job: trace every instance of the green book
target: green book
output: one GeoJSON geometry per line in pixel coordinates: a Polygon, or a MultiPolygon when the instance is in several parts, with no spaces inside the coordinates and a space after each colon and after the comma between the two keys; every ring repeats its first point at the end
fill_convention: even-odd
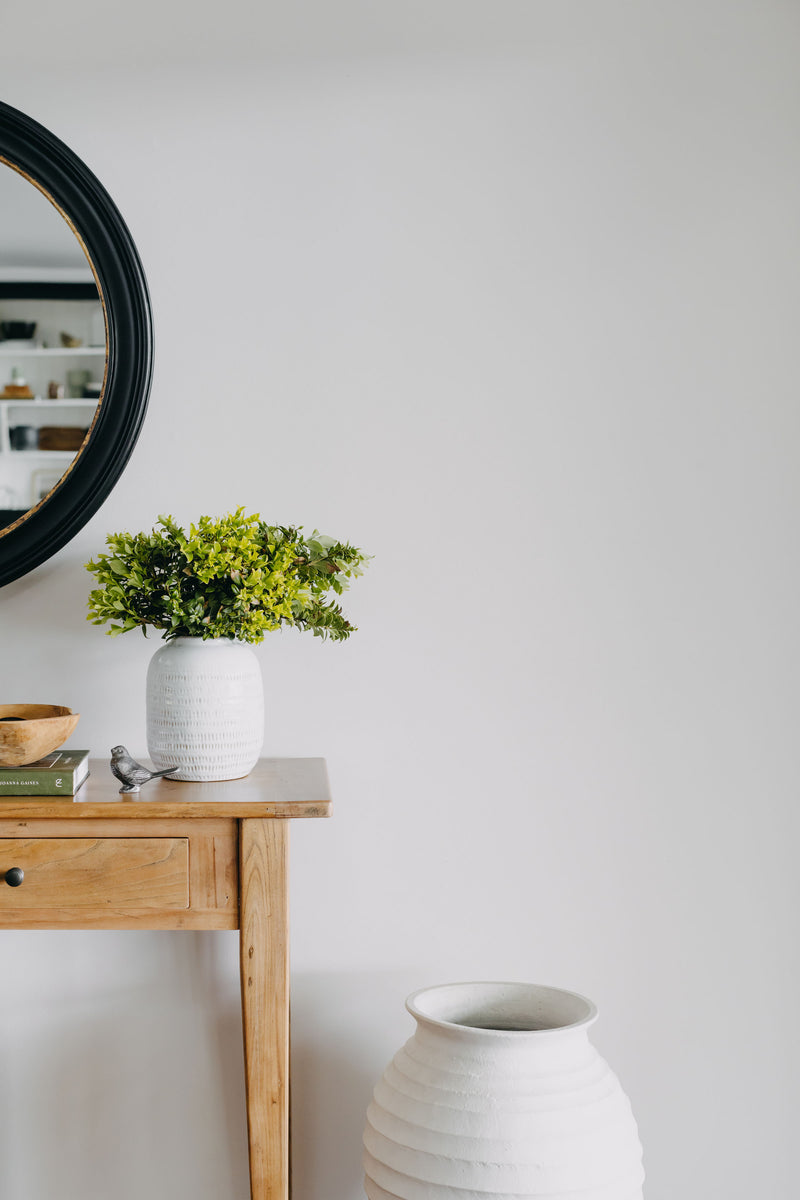
{"type": "Polygon", "coordinates": [[[0,767],[0,800],[7,796],[74,796],[89,774],[89,750],[61,750],[25,766],[15,767],[0,767]]]}

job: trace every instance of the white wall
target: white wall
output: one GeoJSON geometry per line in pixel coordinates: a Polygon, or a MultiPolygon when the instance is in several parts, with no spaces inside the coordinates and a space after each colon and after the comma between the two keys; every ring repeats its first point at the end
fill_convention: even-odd
{"type": "MultiPolygon", "coordinates": [[[[146,528],[165,510],[184,520],[239,505],[351,539],[376,555],[347,604],[361,631],[343,647],[281,634],[260,647],[268,705],[267,754],[327,756],[335,799],[335,818],[293,827],[295,1194],[299,1200],[358,1200],[362,1118],[373,1082],[411,1027],[402,1000],[413,987],[462,978],[517,978],[575,987],[600,1005],[596,1040],[630,1093],[646,1149],[647,1200],[788,1200],[795,1195],[797,916],[798,420],[800,9],[781,0],[479,3],[228,5],[214,18],[185,1],[114,8],[83,0],[4,14],[2,96],[66,139],[104,181],[128,220],[148,273],[158,338],[150,416],[128,470],[102,510],[58,557],[0,593],[0,658],[5,698],[69,702],[82,712],[79,741],[102,755],[119,740],[144,753],[144,674],[156,641],[109,639],[84,620],[88,560],[109,530],[146,528]]],[[[246,1198],[235,934],[5,933],[0,938],[0,1192],[29,1199],[246,1198]]]]}

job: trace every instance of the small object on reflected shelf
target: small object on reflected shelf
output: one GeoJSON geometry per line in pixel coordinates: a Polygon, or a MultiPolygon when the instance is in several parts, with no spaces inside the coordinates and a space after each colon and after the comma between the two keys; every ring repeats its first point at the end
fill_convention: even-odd
{"type": "Polygon", "coordinates": [[[63,473],[61,469],[40,468],[31,472],[31,499],[25,504],[26,509],[30,505],[35,506],[50,496],[62,478],[63,473]]]}
{"type": "Polygon", "coordinates": [[[72,426],[41,426],[38,432],[38,446],[40,450],[55,451],[76,451],[80,449],[88,431],[86,427],[72,426]]]}
{"type": "Polygon", "coordinates": [[[63,399],[65,395],[65,389],[64,384],[57,381],[50,381],[48,385],[48,399],[63,399]]]}
{"type": "Polygon", "coordinates": [[[60,747],[74,731],[80,716],[66,706],[33,704],[0,705],[0,766],[7,767],[25,766],[35,762],[60,747]]]}
{"type": "Polygon", "coordinates": [[[11,449],[16,451],[29,450],[36,450],[38,447],[38,431],[34,426],[21,425],[13,426],[9,429],[9,442],[11,449]]]}
{"type": "Polygon", "coordinates": [[[18,320],[5,320],[0,323],[0,337],[3,341],[16,340],[33,340],[37,327],[36,322],[30,322],[18,320]]]}
{"type": "Polygon", "coordinates": [[[156,771],[152,771],[134,760],[125,747],[120,744],[111,749],[111,759],[110,768],[113,775],[125,785],[120,790],[120,794],[125,794],[138,792],[141,786],[153,779],[173,774],[179,768],[175,767],[156,771]]]}
{"type": "Polygon", "coordinates": [[[62,331],[60,334],[60,340],[63,347],[68,348],[78,348],[82,346],[83,340],[62,331]]]}
{"type": "Polygon", "coordinates": [[[85,369],[76,369],[68,371],[66,375],[67,385],[67,394],[68,398],[78,399],[83,398],[85,386],[91,381],[91,374],[89,370],[85,369]]]}
{"type": "Polygon", "coordinates": [[[18,367],[13,367],[11,371],[11,381],[6,384],[0,398],[9,399],[30,399],[34,398],[34,394],[18,367]]]}

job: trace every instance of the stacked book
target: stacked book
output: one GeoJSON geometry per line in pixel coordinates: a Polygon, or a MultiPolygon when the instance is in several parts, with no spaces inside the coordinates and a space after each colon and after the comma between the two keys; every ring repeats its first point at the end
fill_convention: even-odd
{"type": "Polygon", "coordinates": [[[35,796],[58,796],[73,797],[89,775],[89,750],[60,750],[26,766],[14,767],[0,767],[0,802],[4,797],[35,796]]]}

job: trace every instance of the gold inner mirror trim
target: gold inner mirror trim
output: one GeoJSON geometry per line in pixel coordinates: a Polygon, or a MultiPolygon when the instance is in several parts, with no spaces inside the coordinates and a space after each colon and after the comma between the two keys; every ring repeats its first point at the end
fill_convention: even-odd
{"type": "Polygon", "coordinates": [[[9,526],[0,529],[0,538],[8,534],[26,521],[46,503],[60,487],[78,462],[91,436],[104,400],[108,369],[109,342],[108,325],[108,317],[104,295],[97,272],[83,240],[70,217],[47,190],[34,178],[10,160],[0,154],[0,163],[8,167],[35,187],[59,213],[75,237],[82,250],[94,278],[102,309],[105,328],[105,349],[103,377],[100,393],[90,426],[81,445],[53,488],[34,505],[9,526]]]}

